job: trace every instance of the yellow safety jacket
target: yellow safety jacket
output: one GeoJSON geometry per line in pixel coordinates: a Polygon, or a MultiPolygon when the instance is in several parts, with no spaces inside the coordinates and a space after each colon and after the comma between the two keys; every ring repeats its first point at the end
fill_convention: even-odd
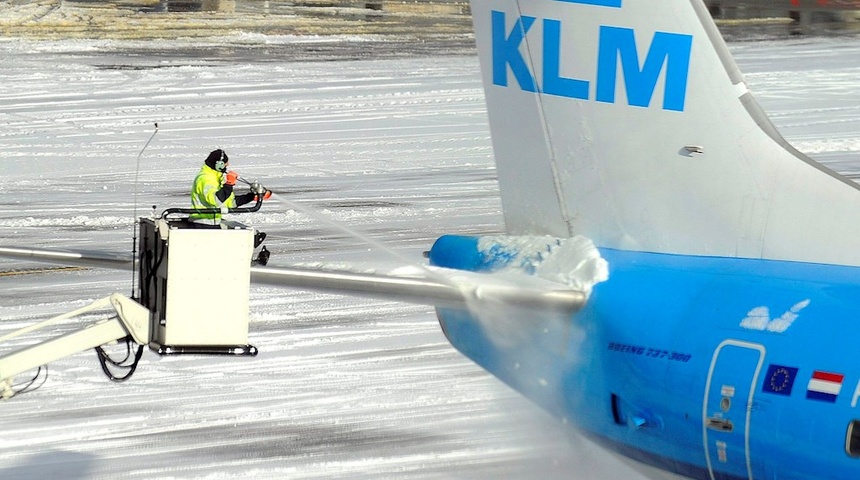
{"type": "MultiPolygon", "coordinates": [[[[220,208],[224,207],[231,208],[236,208],[236,200],[231,187],[229,194],[223,202],[215,195],[224,187],[225,175],[215,170],[204,164],[193,182],[191,193],[191,198],[192,208],[197,209],[220,208]]],[[[189,219],[194,222],[216,225],[220,224],[222,214],[218,213],[211,214],[207,213],[205,214],[193,214],[189,215],[189,219]]]]}

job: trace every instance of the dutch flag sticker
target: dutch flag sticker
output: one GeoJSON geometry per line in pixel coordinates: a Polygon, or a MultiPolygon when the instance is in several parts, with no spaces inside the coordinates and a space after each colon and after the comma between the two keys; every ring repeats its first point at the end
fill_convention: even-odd
{"type": "Polygon", "coordinates": [[[838,396],[841,390],[844,378],[843,374],[832,373],[815,370],[808,385],[806,398],[816,400],[832,403],[835,403],[838,396]]]}

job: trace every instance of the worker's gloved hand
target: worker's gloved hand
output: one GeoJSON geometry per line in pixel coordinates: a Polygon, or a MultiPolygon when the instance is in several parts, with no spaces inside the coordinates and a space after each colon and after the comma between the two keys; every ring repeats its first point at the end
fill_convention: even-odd
{"type": "MultiPolygon", "coordinates": [[[[268,200],[272,196],[272,192],[268,189],[262,188],[262,199],[264,200],[268,200]]],[[[254,200],[255,202],[259,200],[259,194],[254,196],[254,200]]]]}
{"type": "Polygon", "coordinates": [[[238,172],[232,171],[228,171],[226,174],[225,184],[227,185],[234,186],[239,176],[238,172]]]}

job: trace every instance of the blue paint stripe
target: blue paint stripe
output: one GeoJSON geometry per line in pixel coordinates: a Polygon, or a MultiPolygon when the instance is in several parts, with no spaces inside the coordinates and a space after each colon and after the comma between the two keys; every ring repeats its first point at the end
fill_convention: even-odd
{"type": "Polygon", "coordinates": [[[581,4],[615,8],[622,8],[622,0],[555,0],[560,2],[581,4]]]}
{"type": "Polygon", "coordinates": [[[808,390],[807,393],[806,398],[831,403],[835,403],[838,396],[836,395],[820,392],[808,390]]]}
{"type": "MultiPolygon", "coordinates": [[[[712,478],[707,468],[684,462],[678,459],[646,451],[599,434],[582,430],[585,435],[597,443],[624,456],[648,465],[689,478],[699,480],[708,480],[712,478]]],[[[718,465],[715,469],[716,477],[725,480],[748,480],[748,477],[741,477],[719,471],[718,465]]]]}
{"type": "Polygon", "coordinates": [[[610,265],[616,263],[635,266],[639,269],[657,266],[662,269],[677,269],[695,273],[711,274],[715,272],[725,275],[746,275],[756,277],[774,277],[794,280],[815,281],[854,287],[860,286],[860,268],[851,266],[829,265],[787,261],[737,258],[693,256],[659,253],[628,251],[604,248],[599,248],[601,255],[609,261],[610,265]]]}

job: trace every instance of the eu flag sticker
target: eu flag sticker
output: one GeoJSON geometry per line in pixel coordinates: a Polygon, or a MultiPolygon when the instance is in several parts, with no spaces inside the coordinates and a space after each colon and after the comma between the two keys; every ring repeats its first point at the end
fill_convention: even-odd
{"type": "Polygon", "coordinates": [[[783,366],[781,365],[771,364],[768,368],[762,390],[763,392],[786,396],[790,396],[792,391],[793,385],[798,372],[798,368],[783,366]]]}

